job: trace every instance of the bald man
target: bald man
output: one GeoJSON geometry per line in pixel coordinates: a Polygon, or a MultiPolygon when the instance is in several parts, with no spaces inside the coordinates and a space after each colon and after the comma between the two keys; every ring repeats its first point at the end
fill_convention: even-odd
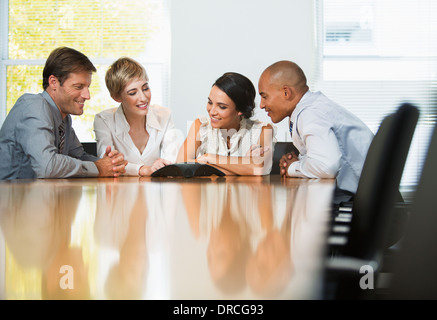
{"type": "Polygon", "coordinates": [[[352,113],[330,100],[320,92],[311,92],[307,84],[306,76],[302,70],[296,63],[289,61],[279,61],[268,67],[261,75],[258,86],[261,99],[260,107],[266,111],[273,122],[277,123],[288,117],[290,122],[290,131],[293,143],[299,152],[299,156],[294,153],[285,154],[280,161],[280,174],[286,177],[319,178],[336,178],[338,188],[349,193],[355,193],[368,149],[374,135],[366,125],[352,113]]]}

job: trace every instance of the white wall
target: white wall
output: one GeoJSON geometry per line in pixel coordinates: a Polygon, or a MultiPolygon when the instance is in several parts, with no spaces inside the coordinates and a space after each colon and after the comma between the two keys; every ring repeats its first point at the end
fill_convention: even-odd
{"type": "MultiPolygon", "coordinates": [[[[312,78],[315,53],[313,0],[170,0],[171,30],[170,103],[176,127],[186,133],[188,129],[187,124],[202,114],[206,114],[206,102],[212,85],[216,79],[224,73],[231,71],[241,73],[251,79],[257,90],[259,76],[266,67],[279,60],[292,60],[299,64],[307,75],[308,79],[312,78]]],[[[279,141],[288,140],[287,119],[277,126],[279,130],[277,137],[279,141]]],[[[259,109],[259,97],[256,98],[257,105],[256,118],[270,122],[264,111],[259,109]]]]}

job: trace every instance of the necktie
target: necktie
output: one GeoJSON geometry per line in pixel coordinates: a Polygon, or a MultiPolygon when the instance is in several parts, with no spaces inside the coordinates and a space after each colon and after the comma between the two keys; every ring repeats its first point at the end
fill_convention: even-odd
{"type": "Polygon", "coordinates": [[[292,134],[293,122],[290,121],[289,130],[291,138],[292,136],[292,134]]]}
{"type": "Polygon", "coordinates": [[[65,126],[63,121],[62,121],[59,127],[59,133],[60,139],[58,147],[58,151],[60,155],[61,154],[63,153],[65,138],[65,126]]]}

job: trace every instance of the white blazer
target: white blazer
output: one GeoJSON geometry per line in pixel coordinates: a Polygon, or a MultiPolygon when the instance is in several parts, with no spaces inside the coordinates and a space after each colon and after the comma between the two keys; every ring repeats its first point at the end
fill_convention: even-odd
{"type": "Polygon", "coordinates": [[[138,175],[140,167],[144,165],[151,166],[157,158],[162,158],[174,162],[176,159],[179,148],[182,143],[182,138],[178,131],[175,129],[170,109],[157,105],[151,105],[147,114],[146,125],[146,129],[149,134],[149,139],[142,155],[133,142],[129,134],[130,127],[126,119],[121,105],[117,108],[113,108],[102,111],[95,116],[94,123],[94,131],[96,136],[97,146],[97,154],[102,157],[105,153],[106,147],[110,146],[123,154],[128,163],[126,167],[126,175],[138,175]]]}

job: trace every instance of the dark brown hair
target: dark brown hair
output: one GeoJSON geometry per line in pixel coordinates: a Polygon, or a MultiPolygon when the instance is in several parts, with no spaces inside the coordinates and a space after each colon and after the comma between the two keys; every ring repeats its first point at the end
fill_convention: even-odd
{"type": "Polygon", "coordinates": [[[255,101],[256,91],[251,81],[246,77],[238,73],[232,72],[228,72],[223,75],[217,79],[213,86],[217,86],[221,90],[226,93],[231,100],[235,103],[236,109],[242,113],[245,118],[249,118],[253,115],[253,111],[255,107],[255,101]]]}
{"type": "Polygon", "coordinates": [[[54,75],[59,81],[61,85],[68,77],[70,73],[87,72],[91,73],[96,72],[96,68],[88,58],[82,53],[74,49],[66,47],[59,47],[51,52],[51,53],[46,61],[45,66],[43,72],[43,89],[46,90],[49,84],[48,80],[51,75],[54,75]]]}

